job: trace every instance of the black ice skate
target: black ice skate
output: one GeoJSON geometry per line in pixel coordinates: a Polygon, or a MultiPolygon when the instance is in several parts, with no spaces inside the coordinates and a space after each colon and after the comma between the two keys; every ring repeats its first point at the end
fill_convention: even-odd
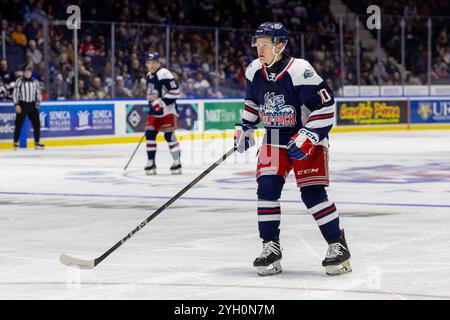
{"type": "Polygon", "coordinates": [[[344,230],[341,230],[341,237],[329,243],[329,247],[325,258],[322,262],[322,264],[325,268],[325,272],[329,275],[336,275],[352,271],[350,263],[350,254],[345,238],[344,230]]]}
{"type": "Polygon", "coordinates": [[[257,274],[261,276],[274,275],[278,274],[282,272],[281,264],[280,262],[282,257],[281,248],[278,240],[271,241],[263,241],[263,250],[259,257],[255,259],[253,264],[257,270],[257,274]]]}
{"type": "Polygon", "coordinates": [[[34,147],[36,150],[43,150],[45,147],[45,145],[38,142],[35,142],[34,147]]]}
{"type": "Polygon", "coordinates": [[[19,147],[19,143],[15,142],[14,141],[13,146],[14,150],[17,150],[19,147]]]}
{"type": "Polygon", "coordinates": [[[146,175],[156,175],[156,165],[154,161],[155,160],[148,160],[147,166],[144,169],[146,173],[146,175]]]}
{"type": "Polygon", "coordinates": [[[170,171],[172,175],[177,175],[182,174],[181,168],[182,168],[180,160],[175,160],[170,168],[170,171]]]}

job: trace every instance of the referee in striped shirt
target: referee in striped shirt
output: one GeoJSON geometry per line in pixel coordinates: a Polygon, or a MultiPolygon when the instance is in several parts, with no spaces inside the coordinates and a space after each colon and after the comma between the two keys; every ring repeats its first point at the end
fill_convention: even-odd
{"type": "Polygon", "coordinates": [[[40,122],[38,109],[42,98],[39,86],[39,82],[35,79],[32,78],[32,64],[26,64],[23,68],[23,77],[17,79],[13,93],[13,98],[16,114],[14,137],[14,148],[17,149],[19,145],[19,140],[21,132],[26,116],[28,116],[32,124],[34,132],[35,149],[43,149],[44,145],[40,143],[40,122]]]}

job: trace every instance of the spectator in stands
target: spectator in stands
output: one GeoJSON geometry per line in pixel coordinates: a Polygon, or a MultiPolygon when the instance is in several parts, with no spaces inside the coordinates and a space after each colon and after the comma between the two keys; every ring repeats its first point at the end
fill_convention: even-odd
{"type": "Polygon", "coordinates": [[[91,83],[91,87],[88,91],[86,97],[89,99],[105,99],[110,97],[108,96],[107,96],[106,92],[103,86],[102,85],[101,78],[97,76],[98,77],[94,77],[91,83]]]}
{"type": "Polygon", "coordinates": [[[80,54],[83,56],[95,56],[97,52],[96,51],[95,45],[92,42],[92,36],[90,35],[86,35],[83,42],[80,46],[80,54]]]}
{"type": "Polygon", "coordinates": [[[96,51],[95,49],[96,56],[101,57],[106,57],[107,53],[106,45],[106,41],[104,36],[100,35],[98,38],[98,40],[96,43],[96,51]]]}
{"type": "Polygon", "coordinates": [[[445,51],[443,51],[443,59],[447,65],[448,66],[450,66],[450,45],[447,46],[445,51]]]}
{"type": "Polygon", "coordinates": [[[334,37],[338,34],[338,27],[336,23],[333,20],[330,14],[325,14],[323,20],[318,22],[319,30],[321,34],[330,35],[334,37]]]}
{"type": "Polygon", "coordinates": [[[77,99],[87,99],[87,88],[86,83],[84,80],[78,79],[78,97],[74,95],[74,98],[77,99]]]}
{"type": "Polygon", "coordinates": [[[116,98],[130,98],[132,97],[132,93],[129,89],[125,87],[125,83],[123,77],[119,76],[118,76],[116,80],[115,95],[116,98]]]}
{"type": "Polygon", "coordinates": [[[11,44],[12,42],[11,37],[10,39],[11,30],[10,26],[7,20],[6,19],[2,19],[1,22],[0,34],[3,31],[5,31],[5,41],[7,45],[11,44]]]}
{"type": "Polygon", "coordinates": [[[393,76],[395,73],[399,73],[400,71],[398,67],[396,62],[395,61],[394,57],[390,56],[389,55],[386,66],[385,67],[385,71],[389,76],[393,76]]]}
{"type": "Polygon", "coordinates": [[[85,68],[84,64],[79,64],[78,71],[78,78],[84,81],[85,85],[87,85],[86,89],[87,89],[88,91],[89,87],[88,85],[91,77],[91,72],[89,71],[85,68]]]}
{"type": "Polygon", "coordinates": [[[56,89],[57,99],[63,99],[67,97],[72,97],[74,90],[73,85],[74,87],[74,80],[75,74],[72,69],[71,65],[66,61],[60,64],[58,75],[57,73],[56,78],[56,89]]]}
{"type": "Polygon", "coordinates": [[[220,87],[220,77],[219,79],[216,75],[215,77],[212,77],[212,83],[211,87],[207,90],[207,97],[218,98],[223,98],[225,97],[223,93],[221,92],[220,87]]]}
{"type": "Polygon", "coordinates": [[[395,85],[402,85],[402,81],[400,72],[395,72],[392,79],[392,84],[395,85]]]}
{"type": "Polygon", "coordinates": [[[31,61],[34,65],[38,65],[42,62],[43,58],[43,56],[41,52],[36,46],[36,42],[35,40],[31,40],[30,39],[28,48],[26,52],[26,58],[31,61]]]}
{"type": "Polygon", "coordinates": [[[191,79],[193,83],[193,79],[190,78],[188,70],[183,70],[180,77],[179,82],[180,85],[182,90],[182,95],[184,91],[187,90],[188,84],[188,80],[191,79]]]}
{"type": "Polygon", "coordinates": [[[356,83],[355,78],[354,80],[354,76],[352,72],[347,72],[346,75],[344,83],[344,85],[355,85],[356,83]]]}
{"type": "Polygon", "coordinates": [[[432,77],[437,80],[443,78],[447,77],[449,76],[449,72],[448,67],[443,58],[442,57],[438,57],[436,58],[436,62],[433,66],[432,77]]]}
{"type": "Polygon", "coordinates": [[[196,74],[195,82],[194,84],[194,88],[196,92],[198,97],[205,97],[207,96],[207,92],[210,87],[210,83],[205,79],[203,73],[200,71],[199,70],[196,74]]]}
{"type": "Polygon", "coordinates": [[[136,83],[133,87],[133,96],[136,97],[142,98],[146,97],[147,91],[147,82],[145,78],[143,77],[141,77],[136,83]]]}
{"type": "Polygon", "coordinates": [[[130,72],[131,79],[133,83],[140,78],[142,74],[141,65],[138,59],[136,58],[131,61],[131,65],[130,72]]]}
{"type": "Polygon", "coordinates": [[[26,47],[27,45],[27,38],[25,34],[23,32],[23,27],[21,23],[17,23],[15,27],[13,32],[11,34],[11,39],[14,43],[23,47],[26,47]]]}
{"type": "Polygon", "coordinates": [[[408,85],[421,85],[421,81],[416,77],[409,71],[407,71],[405,77],[405,84],[408,85]]]}
{"type": "Polygon", "coordinates": [[[74,60],[74,55],[73,44],[70,42],[62,46],[63,52],[66,54],[68,62],[72,64],[73,64],[74,60]]]}
{"type": "Polygon", "coordinates": [[[444,26],[440,32],[438,37],[437,44],[440,47],[444,47],[448,44],[449,40],[447,29],[447,26],[444,26]]]}
{"type": "Polygon", "coordinates": [[[40,26],[36,20],[33,20],[31,23],[26,26],[25,31],[26,36],[28,40],[37,40],[39,31],[41,30],[40,26]]]}
{"type": "Polygon", "coordinates": [[[1,59],[0,62],[0,84],[6,85],[7,84],[11,82],[15,81],[15,77],[13,72],[9,70],[8,65],[8,63],[6,59],[1,59]]]}
{"type": "MultiPolygon", "coordinates": [[[[341,76],[339,50],[339,30],[336,20],[330,11],[330,0],[315,1],[273,0],[262,2],[236,0],[221,3],[211,0],[200,0],[192,5],[180,0],[155,0],[148,3],[132,1],[128,4],[120,0],[106,9],[95,2],[89,3],[89,9],[83,10],[85,20],[120,21],[121,17],[132,23],[117,23],[116,28],[116,75],[124,77],[124,87],[134,92],[140,92],[140,80],[139,72],[145,64],[139,60],[139,55],[150,50],[165,52],[165,26],[150,26],[133,24],[137,22],[170,23],[170,67],[180,79],[180,83],[190,95],[193,78],[199,90],[191,94],[196,97],[200,94],[214,95],[215,88],[211,70],[215,70],[214,41],[214,30],[181,27],[193,23],[205,26],[231,27],[235,30],[220,30],[219,41],[219,58],[220,92],[226,96],[240,96],[243,91],[243,71],[249,62],[254,58],[245,29],[251,29],[262,21],[276,16],[293,30],[290,43],[299,44],[301,39],[299,32],[309,32],[304,34],[306,56],[314,66],[319,65],[321,74],[331,79],[335,87],[341,84],[341,76]],[[212,83],[205,92],[197,79],[197,72],[202,73],[203,79],[212,83]],[[204,12],[195,10],[205,8],[204,12]],[[243,61],[237,57],[246,57],[243,61]]],[[[387,0],[383,5],[383,13],[387,15],[407,16],[406,31],[406,83],[427,83],[427,29],[418,15],[443,15],[446,1],[430,0],[418,6],[413,0],[407,0],[407,7],[391,0],[387,0]]],[[[8,14],[8,19],[20,22],[14,25],[14,39],[25,47],[29,40],[36,40],[36,47],[42,51],[43,37],[42,21],[48,17],[61,20],[67,18],[65,2],[36,0],[14,0],[15,6],[24,10],[8,14]],[[22,17],[28,22],[24,24],[19,21],[22,17]]],[[[86,88],[90,86],[93,74],[101,74],[102,83],[110,81],[108,69],[104,67],[109,56],[107,41],[110,29],[87,23],[83,28],[83,38],[79,48],[80,64],[84,64],[84,72],[91,73],[83,78],[86,88]]],[[[384,17],[382,30],[391,30],[381,34],[382,49],[395,60],[380,61],[382,83],[398,83],[399,66],[399,18],[384,17]]],[[[441,82],[448,79],[450,59],[448,19],[433,19],[432,63],[433,77],[441,82]]],[[[52,75],[61,73],[62,64],[57,60],[65,50],[67,62],[73,64],[71,33],[60,32],[64,28],[50,27],[50,51],[56,51],[49,59],[56,70],[52,75]]],[[[343,83],[356,82],[356,65],[355,28],[344,21],[345,56],[344,60],[346,75],[343,83]]],[[[361,49],[361,84],[378,84],[377,49],[370,45],[361,49]]],[[[364,14],[371,0],[342,0],[353,13],[364,14]]],[[[23,63],[24,57],[18,55],[17,46],[11,55],[16,59],[8,58],[13,69],[23,63]]],[[[11,42],[11,27],[4,18],[1,29],[6,31],[7,50],[11,42]]],[[[292,56],[300,56],[300,45],[286,48],[292,56]]],[[[56,90],[55,79],[54,75],[50,78],[51,90],[56,90]]],[[[34,67],[43,75],[42,62],[34,67]]],[[[371,32],[375,39],[377,33],[371,32]]]]}
{"type": "MultiPolygon", "coordinates": [[[[28,21],[35,20],[42,23],[46,20],[54,18],[53,17],[48,15],[45,11],[43,7],[43,1],[35,1],[33,4],[33,1],[29,1],[30,5],[30,7],[27,3],[25,6],[25,13],[24,17],[25,21],[28,21]]],[[[51,8],[51,6],[48,7],[51,8]]]]}
{"type": "Polygon", "coordinates": [[[183,97],[190,99],[199,97],[196,90],[195,89],[195,81],[191,78],[189,78],[186,83],[186,84],[185,88],[184,86],[181,93],[183,97]]]}

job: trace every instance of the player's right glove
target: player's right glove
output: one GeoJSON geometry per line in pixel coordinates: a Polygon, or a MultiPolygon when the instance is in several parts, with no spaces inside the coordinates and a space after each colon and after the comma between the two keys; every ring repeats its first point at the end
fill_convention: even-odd
{"type": "Polygon", "coordinates": [[[234,145],[239,153],[242,153],[251,147],[255,145],[254,132],[255,128],[257,127],[252,125],[246,124],[235,124],[234,145]]]}
{"type": "Polygon", "coordinates": [[[166,105],[162,99],[160,98],[158,98],[153,101],[152,102],[151,104],[153,108],[155,111],[159,111],[166,107],[166,105]]]}
{"type": "Polygon", "coordinates": [[[302,128],[298,133],[292,136],[286,147],[287,147],[288,151],[288,155],[291,159],[296,160],[303,160],[307,158],[313,154],[315,146],[319,141],[319,138],[317,134],[306,129],[302,128]]]}

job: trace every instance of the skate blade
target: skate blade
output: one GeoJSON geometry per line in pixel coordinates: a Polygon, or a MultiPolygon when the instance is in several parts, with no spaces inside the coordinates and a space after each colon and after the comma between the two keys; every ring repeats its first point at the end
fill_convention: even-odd
{"type": "Polygon", "coordinates": [[[330,265],[325,267],[325,271],[327,275],[336,275],[343,274],[349,272],[353,271],[352,270],[350,263],[350,260],[347,260],[338,265],[330,265]]]}
{"type": "Polygon", "coordinates": [[[265,276],[274,275],[278,274],[282,272],[282,269],[280,261],[277,261],[273,263],[266,267],[256,267],[257,271],[257,274],[260,276],[265,276]]]}
{"type": "Polygon", "coordinates": [[[182,174],[181,169],[176,169],[178,170],[171,170],[171,174],[174,175],[181,175],[182,174]]]}
{"type": "Polygon", "coordinates": [[[154,170],[146,170],[146,175],[156,175],[156,171],[154,170]]]}

